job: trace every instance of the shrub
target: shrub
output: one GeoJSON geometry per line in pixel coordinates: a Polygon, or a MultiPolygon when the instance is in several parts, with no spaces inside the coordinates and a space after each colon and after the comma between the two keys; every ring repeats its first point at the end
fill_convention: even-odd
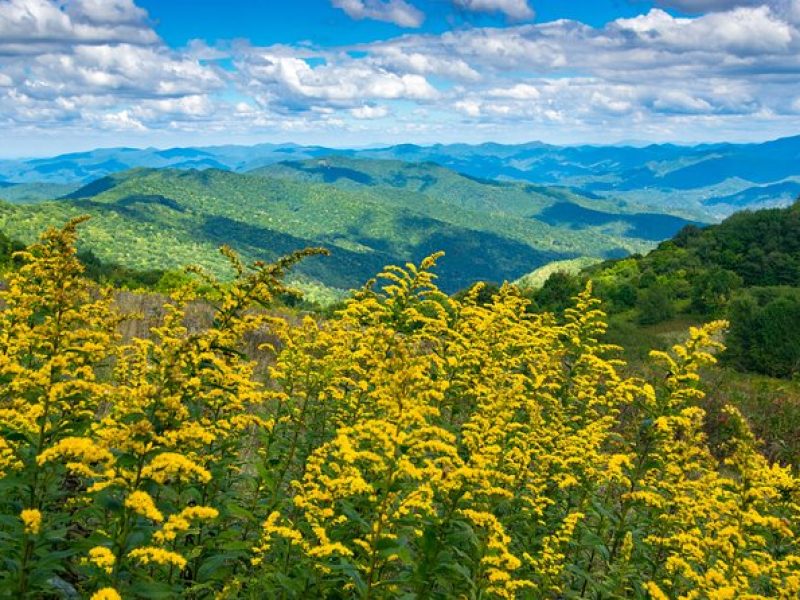
{"type": "Polygon", "coordinates": [[[637,302],[638,314],[638,321],[640,324],[647,325],[657,324],[670,319],[675,315],[675,310],[672,293],[667,285],[654,284],[639,291],[637,302]]]}
{"type": "Polygon", "coordinates": [[[790,377],[800,372],[800,347],[798,343],[800,336],[800,294],[794,289],[763,288],[752,290],[747,294],[740,297],[732,303],[729,309],[731,328],[726,340],[728,348],[724,356],[727,362],[744,371],[753,371],[776,377],[790,377]]]}

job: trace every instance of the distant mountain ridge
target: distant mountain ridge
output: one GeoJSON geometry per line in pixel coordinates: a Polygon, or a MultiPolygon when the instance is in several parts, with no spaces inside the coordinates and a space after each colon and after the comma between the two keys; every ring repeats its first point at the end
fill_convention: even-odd
{"type": "Polygon", "coordinates": [[[97,178],[136,167],[190,169],[212,168],[242,172],[287,161],[301,161],[330,156],[395,160],[417,163],[433,163],[481,180],[517,180],[543,185],[558,185],[597,195],[655,207],[660,211],[698,218],[720,219],[740,208],[784,205],[790,201],[785,193],[772,196],[746,191],[751,188],[778,186],[788,189],[800,184],[800,135],[761,143],[737,144],[718,143],[687,146],[656,144],[645,146],[556,146],[538,142],[511,145],[494,143],[430,145],[402,144],[380,148],[342,149],[291,144],[260,144],[252,146],[221,146],[160,149],[110,148],[37,159],[0,161],[0,182],[86,183],[97,178]]]}

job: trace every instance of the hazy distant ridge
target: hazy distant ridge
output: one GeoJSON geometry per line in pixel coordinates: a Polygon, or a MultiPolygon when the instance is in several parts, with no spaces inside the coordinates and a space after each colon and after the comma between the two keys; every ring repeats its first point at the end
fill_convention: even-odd
{"type": "Polygon", "coordinates": [[[742,207],[786,204],[800,184],[800,135],[763,143],[743,144],[707,144],[692,146],[664,144],[641,147],[625,146],[555,146],[538,142],[515,145],[489,143],[476,145],[458,144],[423,146],[405,144],[369,149],[338,149],[290,144],[263,144],[252,146],[225,146],[160,149],[110,148],[37,159],[0,161],[0,182],[85,183],[104,176],[136,167],[190,169],[214,168],[242,172],[286,161],[298,161],[329,156],[387,159],[418,163],[433,163],[470,176],[485,180],[515,180],[575,188],[585,195],[606,196],[634,203],[657,207],[661,210],[696,217],[721,218],[742,207]]]}

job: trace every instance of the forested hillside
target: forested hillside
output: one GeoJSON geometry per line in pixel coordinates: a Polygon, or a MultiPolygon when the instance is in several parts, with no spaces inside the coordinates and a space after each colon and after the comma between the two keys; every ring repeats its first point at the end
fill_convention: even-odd
{"type": "Polygon", "coordinates": [[[140,169],[99,178],[55,201],[0,206],[0,228],[11,236],[30,242],[41,228],[84,213],[96,217],[85,225],[82,246],[104,261],[142,270],[175,269],[194,262],[220,275],[230,275],[225,262],[217,256],[214,249],[225,242],[250,260],[273,260],[282,255],[312,245],[330,249],[331,258],[311,258],[298,268],[297,283],[319,300],[361,284],[386,264],[419,260],[440,248],[448,254],[439,271],[441,288],[451,293],[479,280],[513,280],[535,267],[557,260],[585,256],[605,258],[645,250],[690,221],[668,215],[624,211],[610,202],[584,197],[564,189],[478,181],[433,165],[421,166],[379,161],[359,161],[349,167],[322,167],[325,174],[297,177],[297,170],[287,164],[267,173],[238,174],[219,170],[140,169]],[[390,185],[387,180],[397,181],[398,172],[407,177],[403,185],[390,185]],[[424,189],[428,180],[433,191],[424,189]]]}
{"type": "Polygon", "coordinates": [[[564,187],[527,184],[476,178],[443,168],[434,163],[413,163],[389,160],[370,160],[331,156],[313,160],[284,162],[254,170],[249,173],[309,182],[324,182],[351,189],[378,188],[397,194],[397,190],[414,192],[459,208],[495,213],[505,213],[527,218],[533,218],[553,226],[656,241],[669,237],[687,223],[686,219],[667,214],[646,212],[646,208],[617,201],[607,200],[593,194],[586,195],[564,187]]]}
{"type": "Polygon", "coordinates": [[[791,468],[768,462],[738,409],[724,406],[724,424],[707,420],[700,370],[714,362],[724,321],[690,329],[684,342],[651,356],[653,377],[626,376],[616,348],[604,343],[605,317],[588,284],[562,313],[534,313],[514,286],[505,285],[484,302],[480,286],[459,299],[447,297],[434,284],[438,254],[404,267],[388,267],[329,318],[282,319],[269,311],[286,272],[305,257],[301,253],[272,264],[245,265],[229,248],[223,251],[237,276],[225,284],[205,275],[214,311],[205,327],[188,326],[187,313],[198,292],[191,284],[175,292],[148,336],[122,340],[119,326],[132,315],[121,315],[110,294],[85,279],[74,249],[79,221],[72,221],[15,256],[0,303],[0,593],[17,598],[90,597],[96,600],[127,598],[461,598],[796,598],[800,592],[800,482],[791,468]],[[248,354],[245,339],[255,334],[267,342],[248,354]]]}
{"type": "Polygon", "coordinates": [[[720,224],[702,228],[689,226],[645,256],[636,256],[589,267],[579,275],[555,274],[539,294],[555,293],[563,301],[588,278],[595,281],[597,291],[610,311],[642,325],[654,325],[682,316],[699,321],[711,318],[725,317],[731,320],[731,330],[727,338],[728,351],[724,355],[725,360],[738,368],[781,377],[790,377],[800,372],[800,201],[790,207],[737,213],[720,224]]]}

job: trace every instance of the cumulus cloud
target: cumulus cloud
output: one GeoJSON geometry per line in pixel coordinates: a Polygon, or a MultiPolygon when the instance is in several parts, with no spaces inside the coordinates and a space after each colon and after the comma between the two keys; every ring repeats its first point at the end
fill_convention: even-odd
{"type": "Polygon", "coordinates": [[[46,130],[62,127],[85,127],[95,129],[141,131],[166,124],[170,118],[197,119],[201,107],[213,105],[210,96],[227,85],[219,71],[202,63],[192,52],[179,52],[166,47],[151,26],[146,12],[129,0],[8,0],[0,3],[0,111],[8,125],[35,125],[46,130]]]}
{"type": "Polygon", "coordinates": [[[404,0],[332,0],[332,5],[345,11],[353,19],[369,19],[393,23],[402,27],[415,28],[421,26],[425,17],[423,13],[415,7],[404,0]]]}
{"type": "Polygon", "coordinates": [[[466,10],[478,12],[497,12],[502,13],[513,19],[520,20],[532,19],[535,15],[534,11],[529,5],[527,0],[453,0],[455,6],[466,10]]]}
{"type": "Polygon", "coordinates": [[[662,10],[654,9],[645,15],[627,19],[619,19],[613,23],[620,30],[634,34],[645,43],[657,46],[668,46],[675,49],[712,51],[719,50],[740,54],[754,54],[764,52],[787,50],[792,40],[793,34],[791,26],[777,17],[766,5],[753,8],[739,8],[729,12],[708,14],[695,19],[675,18],[662,10]]]}
{"type": "Polygon", "coordinates": [[[567,49],[561,39],[555,38],[536,26],[522,26],[510,28],[478,28],[446,33],[441,36],[441,44],[454,56],[462,58],[474,66],[479,65],[484,68],[509,70],[523,67],[529,70],[546,70],[565,66],[567,49]]]}
{"type": "Polygon", "coordinates": [[[508,88],[496,88],[488,91],[488,95],[494,97],[509,98],[521,100],[534,100],[539,98],[541,94],[535,86],[529,84],[521,83],[508,88]]]}
{"type": "Polygon", "coordinates": [[[470,117],[479,117],[481,114],[481,109],[482,103],[475,100],[460,100],[454,103],[454,108],[457,110],[462,112],[470,117]]]}
{"type": "Polygon", "coordinates": [[[389,109],[385,106],[375,106],[365,105],[363,106],[357,107],[350,109],[350,113],[357,119],[368,120],[384,118],[390,113],[389,109]]]}
{"type": "Polygon", "coordinates": [[[159,48],[135,46],[127,44],[78,46],[69,54],[46,54],[26,63],[24,76],[20,77],[19,89],[31,95],[40,97],[67,96],[90,92],[97,94],[114,94],[122,98],[153,97],[171,97],[206,92],[220,87],[222,83],[218,75],[213,71],[192,60],[188,60],[159,48]]]}
{"type": "Polygon", "coordinates": [[[322,64],[313,68],[306,60],[271,53],[269,49],[251,49],[237,64],[242,74],[247,77],[249,88],[261,96],[262,100],[276,104],[291,104],[293,100],[305,104],[308,100],[325,101],[344,106],[367,99],[404,99],[427,100],[437,97],[437,91],[423,76],[411,73],[398,74],[373,66],[367,61],[348,61],[341,64],[322,64]]]}
{"type": "Polygon", "coordinates": [[[660,111],[692,114],[713,112],[713,107],[709,102],[701,98],[697,98],[686,92],[677,90],[666,90],[659,93],[652,104],[655,109],[660,111]]]}
{"type": "Polygon", "coordinates": [[[83,21],[98,24],[123,25],[138,25],[146,21],[147,15],[146,11],[135,5],[132,0],[73,0],[65,5],[65,12],[77,21],[83,21]]]}
{"type": "Polygon", "coordinates": [[[35,54],[48,50],[65,50],[75,44],[97,44],[112,43],[153,44],[158,42],[158,35],[145,23],[146,13],[128,0],[74,0],[65,4],[48,0],[6,0],[0,3],[0,54],[35,54]]]}
{"type": "MultiPolygon", "coordinates": [[[[154,31],[147,13],[131,0],[0,0],[0,135],[21,131],[106,131],[145,136],[164,131],[198,133],[268,132],[292,137],[332,135],[338,143],[349,135],[361,135],[360,142],[384,140],[386,136],[419,141],[421,136],[482,135],[499,139],[571,136],[607,140],[616,131],[623,137],[678,139],[687,132],[752,131],[752,135],[787,134],[800,128],[800,0],[775,0],[755,6],[743,1],[720,11],[708,4],[694,16],[679,18],[659,8],[597,27],[569,20],[498,27],[466,27],[435,34],[410,33],[386,40],[341,47],[317,47],[312,44],[255,46],[245,41],[216,44],[196,41],[183,48],[169,48],[154,31]]],[[[414,6],[409,2],[337,1],[356,18],[371,18],[371,12],[414,6]]],[[[528,3],[452,0],[474,10],[496,9],[514,19],[528,3]]]]}
{"type": "Polygon", "coordinates": [[[687,14],[694,15],[713,12],[727,12],[739,7],[750,7],[767,6],[779,17],[791,23],[800,24],[800,0],[656,0],[655,5],[670,9],[675,9],[687,14]]]}
{"type": "Polygon", "coordinates": [[[455,57],[415,51],[413,43],[407,46],[389,44],[384,46],[371,46],[370,49],[373,62],[394,71],[416,73],[422,75],[435,75],[463,81],[476,81],[481,78],[480,74],[463,59],[455,57]]]}

